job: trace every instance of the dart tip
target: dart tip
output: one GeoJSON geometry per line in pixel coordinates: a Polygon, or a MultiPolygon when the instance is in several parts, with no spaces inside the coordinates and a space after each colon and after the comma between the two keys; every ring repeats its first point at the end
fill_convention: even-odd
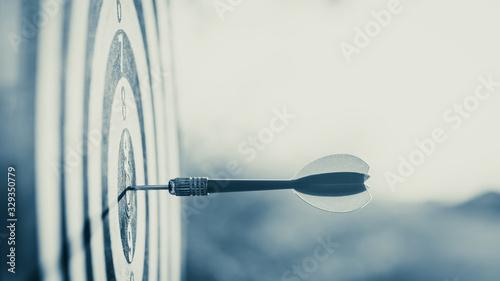
{"type": "Polygon", "coordinates": [[[130,186],[126,188],[126,191],[137,191],[141,190],[145,191],[152,190],[168,190],[170,186],[166,185],[144,185],[142,186],[130,186]]]}

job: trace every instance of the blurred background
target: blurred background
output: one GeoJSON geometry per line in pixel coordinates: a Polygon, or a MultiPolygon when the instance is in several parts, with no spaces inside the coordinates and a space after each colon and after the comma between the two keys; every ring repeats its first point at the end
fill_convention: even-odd
{"type": "MultiPolygon", "coordinates": [[[[355,154],[371,166],[369,182],[373,201],[362,210],[346,214],[327,213],[309,206],[291,192],[281,191],[229,194],[184,200],[182,210],[186,239],[186,280],[451,280],[498,280],[500,259],[500,181],[498,177],[500,149],[500,109],[500,74],[499,3],[485,0],[470,2],[444,1],[345,1],[339,0],[285,1],[242,0],[184,1],[171,0],[174,53],[179,119],[181,176],[288,179],[306,164],[322,156],[340,153],[355,154]]],[[[1,0],[0,16],[1,46],[0,60],[1,118],[4,127],[23,125],[23,116],[15,115],[16,107],[25,103],[18,89],[20,58],[6,35],[18,27],[19,3],[1,0]]],[[[22,138],[17,151],[1,146],[2,159],[23,150],[22,138]]]]}
{"type": "Polygon", "coordinates": [[[176,66],[181,128],[181,170],[183,175],[222,176],[232,173],[226,166],[236,164],[240,168],[231,178],[291,178],[301,167],[319,157],[337,153],[351,153],[365,160],[371,167],[369,183],[374,200],[364,209],[348,214],[331,214],[310,207],[292,193],[286,191],[220,195],[205,201],[185,199],[183,215],[188,230],[187,277],[191,280],[498,280],[500,256],[500,214],[499,147],[500,91],[483,101],[460,123],[446,119],[455,117],[455,104],[461,105],[467,97],[473,96],[481,76],[500,81],[499,4],[489,1],[460,2],[454,1],[173,1],[176,66]],[[391,187],[386,177],[387,173],[397,174],[401,156],[408,160],[411,153],[420,149],[415,142],[431,138],[435,129],[442,129],[447,137],[411,174],[391,187]],[[364,31],[382,10],[388,11],[391,6],[397,7],[388,24],[372,37],[369,44],[359,49],[355,43],[356,27],[364,31]],[[341,246],[325,261],[310,262],[319,239],[329,237],[341,246]],[[284,128],[269,139],[265,133],[276,111],[284,109],[294,116],[284,128]],[[359,50],[345,57],[341,43],[348,44],[359,50]],[[263,140],[252,146],[250,138],[260,135],[263,140]],[[305,275],[294,273],[294,266],[300,267],[305,275]]]}

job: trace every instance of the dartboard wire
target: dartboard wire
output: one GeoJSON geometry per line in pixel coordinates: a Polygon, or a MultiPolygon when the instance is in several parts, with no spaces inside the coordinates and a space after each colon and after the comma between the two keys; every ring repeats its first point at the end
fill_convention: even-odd
{"type": "Polygon", "coordinates": [[[85,58],[85,79],[84,100],[83,104],[84,108],[83,128],[84,132],[82,136],[83,138],[83,154],[84,156],[82,160],[83,167],[84,211],[84,243],[87,277],[90,281],[94,280],[94,272],[92,260],[93,250],[91,246],[91,239],[94,233],[91,230],[91,221],[95,221],[89,217],[90,210],[89,182],[88,177],[89,171],[88,164],[89,160],[87,156],[88,154],[88,145],[84,138],[88,133],[89,120],[88,119],[88,113],[90,106],[89,102],[90,94],[90,82],[91,76],[90,69],[92,69],[93,62],[92,58],[94,54],[95,35],[96,33],[98,22],[95,16],[100,14],[102,6],[102,0],[92,0],[89,4],[88,17],[87,38],[85,50],[86,50],[85,58]]]}
{"type": "MultiPolygon", "coordinates": [[[[150,79],[148,78],[151,98],[154,134],[154,148],[156,157],[154,157],[155,165],[154,169],[155,173],[154,177],[157,184],[160,180],[160,171],[165,169],[165,167],[161,167],[162,157],[165,153],[160,147],[163,145],[159,142],[160,136],[164,137],[164,130],[158,126],[164,126],[162,115],[164,113],[155,106],[155,101],[159,102],[163,100],[164,79],[162,73],[158,27],[158,18],[155,0],[142,2],[140,8],[137,8],[137,13],[142,14],[140,23],[146,50],[147,68],[150,79]],[[160,76],[154,76],[159,74],[160,76]]],[[[145,261],[144,266],[147,276],[160,281],[160,267],[162,267],[162,262],[160,246],[162,242],[161,236],[167,235],[161,232],[161,216],[159,207],[161,204],[159,193],[149,193],[147,198],[148,204],[147,216],[148,234],[149,238],[147,241],[147,258],[148,262],[145,261]]]]}
{"type": "MultiPolygon", "coordinates": [[[[92,221],[97,220],[102,220],[107,216],[108,216],[110,211],[117,207],[120,200],[122,200],[125,195],[127,191],[128,190],[125,190],[121,192],[116,201],[103,211],[100,215],[87,218],[84,223],[84,231],[83,235],[87,237],[90,237],[95,234],[99,230],[90,231],[92,221]]],[[[90,245],[90,239],[85,239],[84,241],[85,247],[91,246],[90,245]]],[[[65,243],[69,243],[66,240],[65,243]]],[[[89,275],[88,278],[92,278],[89,275]]]]}
{"type": "MultiPolygon", "coordinates": [[[[60,198],[61,220],[61,228],[60,228],[62,240],[60,262],[62,274],[64,280],[70,280],[70,275],[69,262],[71,246],[70,238],[68,236],[68,227],[67,220],[68,218],[66,200],[66,191],[65,176],[66,169],[64,164],[65,158],[65,153],[64,149],[66,140],[64,132],[66,116],[65,112],[66,96],[66,76],[61,74],[61,81],[60,79],[61,87],[60,118],[60,131],[59,135],[60,141],[60,147],[59,160],[62,165],[60,165],[60,198]]],[[[68,54],[69,24],[62,24],[61,29],[62,29],[61,48],[62,53],[61,56],[61,72],[62,74],[66,73],[67,68],[68,54]]],[[[63,8],[63,23],[68,23],[71,15],[72,0],[65,2],[63,8]]]]}
{"type": "MultiPolygon", "coordinates": [[[[169,141],[166,150],[168,154],[167,167],[170,176],[174,175],[178,175],[178,138],[170,138],[173,136],[178,136],[179,130],[178,117],[177,111],[174,105],[177,104],[176,96],[175,73],[175,64],[173,55],[174,51],[173,37],[171,9],[171,1],[155,1],[158,15],[157,19],[158,23],[159,44],[161,51],[159,55],[161,62],[161,68],[169,74],[169,80],[162,80],[163,84],[163,105],[165,116],[165,135],[169,141]]],[[[162,275],[169,280],[181,280],[181,259],[182,251],[178,241],[182,241],[181,236],[180,221],[177,216],[178,198],[169,198],[167,194],[164,199],[169,204],[165,204],[164,217],[162,221],[162,225],[169,225],[165,232],[168,236],[167,240],[163,240],[165,252],[164,259],[169,262],[162,268],[162,275]]]]}
{"type": "MultiPolygon", "coordinates": [[[[111,211],[118,206],[119,201],[124,197],[127,191],[131,191],[129,190],[125,190],[121,192],[116,201],[104,210],[100,215],[87,218],[85,223],[86,225],[93,221],[97,219],[98,220],[104,219],[109,213],[111,211]]],[[[94,234],[96,232],[89,232],[90,235],[94,234]]],[[[90,241],[86,241],[85,244],[90,243],[90,241]]],[[[86,228],[87,227],[84,227],[84,233],[86,228]]]]}
{"type": "MultiPolygon", "coordinates": [[[[146,68],[148,72],[148,77],[151,77],[151,66],[150,57],[146,32],[145,16],[141,2],[134,0],[134,4],[137,16],[139,21],[139,25],[142,35],[143,45],[145,50],[146,62],[146,68]]],[[[145,197],[146,203],[146,209],[145,207],[146,215],[146,223],[145,252],[143,268],[143,280],[149,280],[149,253],[150,235],[151,219],[149,214],[150,212],[149,203],[150,197],[147,193],[145,197]]],[[[157,127],[155,115],[154,98],[154,94],[150,91],[150,96],[152,108],[152,113],[151,113],[153,117],[152,122],[153,122],[152,127],[155,128],[157,127]]],[[[157,152],[158,150],[158,138],[156,129],[153,129],[154,151],[157,152]]],[[[155,181],[158,181],[159,165],[158,161],[159,161],[158,157],[154,157],[154,166],[156,177],[155,181]]],[[[145,181],[147,185],[150,179],[146,176],[150,174],[148,171],[149,165],[144,165],[144,174],[146,175],[145,181]]],[[[149,85],[149,89],[154,90],[153,87],[152,79],[148,79],[149,85]]],[[[144,158],[147,159],[147,149],[144,148],[143,152],[144,154],[144,158]]]]}
{"type": "MultiPolygon", "coordinates": [[[[116,201],[103,211],[100,215],[87,218],[84,223],[83,234],[85,236],[90,237],[95,234],[97,230],[92,231],[91,233],[90,228],[92,221],[97,220],[101,220],[108,216],[110,211],[111,211],[115,208],[118,207],[119,201],[122,200],[125,195],[127,191],[128,190],[125,190],[121,192],[116,201]]],[[[62,242],[63,246],[64,247],[68,249],[70,246],[71,237],[68,236],[68,239],[66,239],[62,242]]],[[[89,238],[84,240],[85,247],[90,246],[90,242],[89,238]]],[[[69,272],[67,276],[65,276],[65,280],[69,280],[69,272]]],[[[88,279],[92,278],[88,274],[88,279]]]]}
{"type": "MultiPolygon", "coordinates": [[[[168,67],[171,74],[171,78],[169,88],[172,94],[168,96],[172,105],[166,111],[171,115],[167,115],[167,120],[174,120],[172,125],[176,128],[175,133],[178,137],[180,133],[180,125],[178,115],[178,110],[176,106],[178,103],[177,94],[177,86],[175,78],[176,69],[175,58],[175,48],[174,41],[170,38],[174,38],[173,17],[170,9],[165,9],[168,16],[164,19],[167,23],[165,29],[169,36],[169,40],[167,40],[165,47],[169,49],[168,61],[168,65],[164,67],[168,67]]],[[[174,254],[170,248],[169,255],[170,277],[173,279],[181,279],[183,274],[182,271],[183,266],[181,260],[182,250],[183,246],[179,246],[174,254]],[[176,261],[171,257],[176,256],[176,261]],[[176,270],[178,274],[175,274],[176,270]]],[[[180,213],[175,216],[175,225],[177,226],[177,230],[174,235],[174,239],[180,241],[181,245],[186,242],[182,239],[182,227],[180,219],[180,213]]],[[[169,203],[170,210],[174,210],[170,216],[175,213],[180,209],[180,201],[176,201],[176,204],[169,203]]],[[[178,150],[172,150],[176,152],[174,156],[170,154],[170,157],[175,157],[176,163],[179,163],[179,157],[178,150]]],[[[171,1],[166,1],[162,4],[168,4],[170,8],[171,1]]],[[[176,149],[179,149],[178,138],[176,144],[176,149]]],[[[178,166],[174,173],[179,173],[178,166]]],[[[178,198],[170,198],[171,202],[178,198]]],[[[167,101],[167,94],[165,97],[167,101]]],[[[164,58],[167,58],[166,54],[164,58]]],[[[172,217],[170,219],[172,222],[172,217]]],[[[172,242],[171,238],[170,242],[172,242]]]]}

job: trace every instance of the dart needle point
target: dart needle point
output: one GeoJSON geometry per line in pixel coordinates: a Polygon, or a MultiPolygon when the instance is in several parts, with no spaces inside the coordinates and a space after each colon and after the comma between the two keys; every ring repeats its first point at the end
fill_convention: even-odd
{"type": "Polygon", "coordinates": [[[144,185],[140,186],[130,186],[126,188],[126,191],[139,191],[158,190],[170,190],[169,185],[144,185]]]}

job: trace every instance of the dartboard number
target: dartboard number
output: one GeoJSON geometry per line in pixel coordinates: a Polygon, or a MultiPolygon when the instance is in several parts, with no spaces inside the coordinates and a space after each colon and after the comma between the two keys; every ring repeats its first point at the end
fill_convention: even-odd
{"type": "MultiPolygon", "coordinates": [[[[120,71],[123,75],[123,35],[121,32],[118,36],[118,40],[120,44],[120,71]]],[[[126,118],[126,111],[125,90],[123,86],[121,89],[122,110],[122,119],[125,120],[126,118]]],[[[119,11],[120,11],[118,19],[120,22],[121,18],[121,3],[118,1],[117,5],[119,5],[119,11]]]]}
{"type": "Polygon", "coordinates": [[[122,16],[122,12],[121,1],[119,0],[117,0],[117,18],[119,23],[121,22],[122,16]]]}
{"type": "Polygon", "coordinates": [[[122,120],[125,121],[126,119],[127,111],[126,104],[126,100],[125,89],[122,85],[121,92],[122,109],[121,111],[122,115],[122,120]]]}

